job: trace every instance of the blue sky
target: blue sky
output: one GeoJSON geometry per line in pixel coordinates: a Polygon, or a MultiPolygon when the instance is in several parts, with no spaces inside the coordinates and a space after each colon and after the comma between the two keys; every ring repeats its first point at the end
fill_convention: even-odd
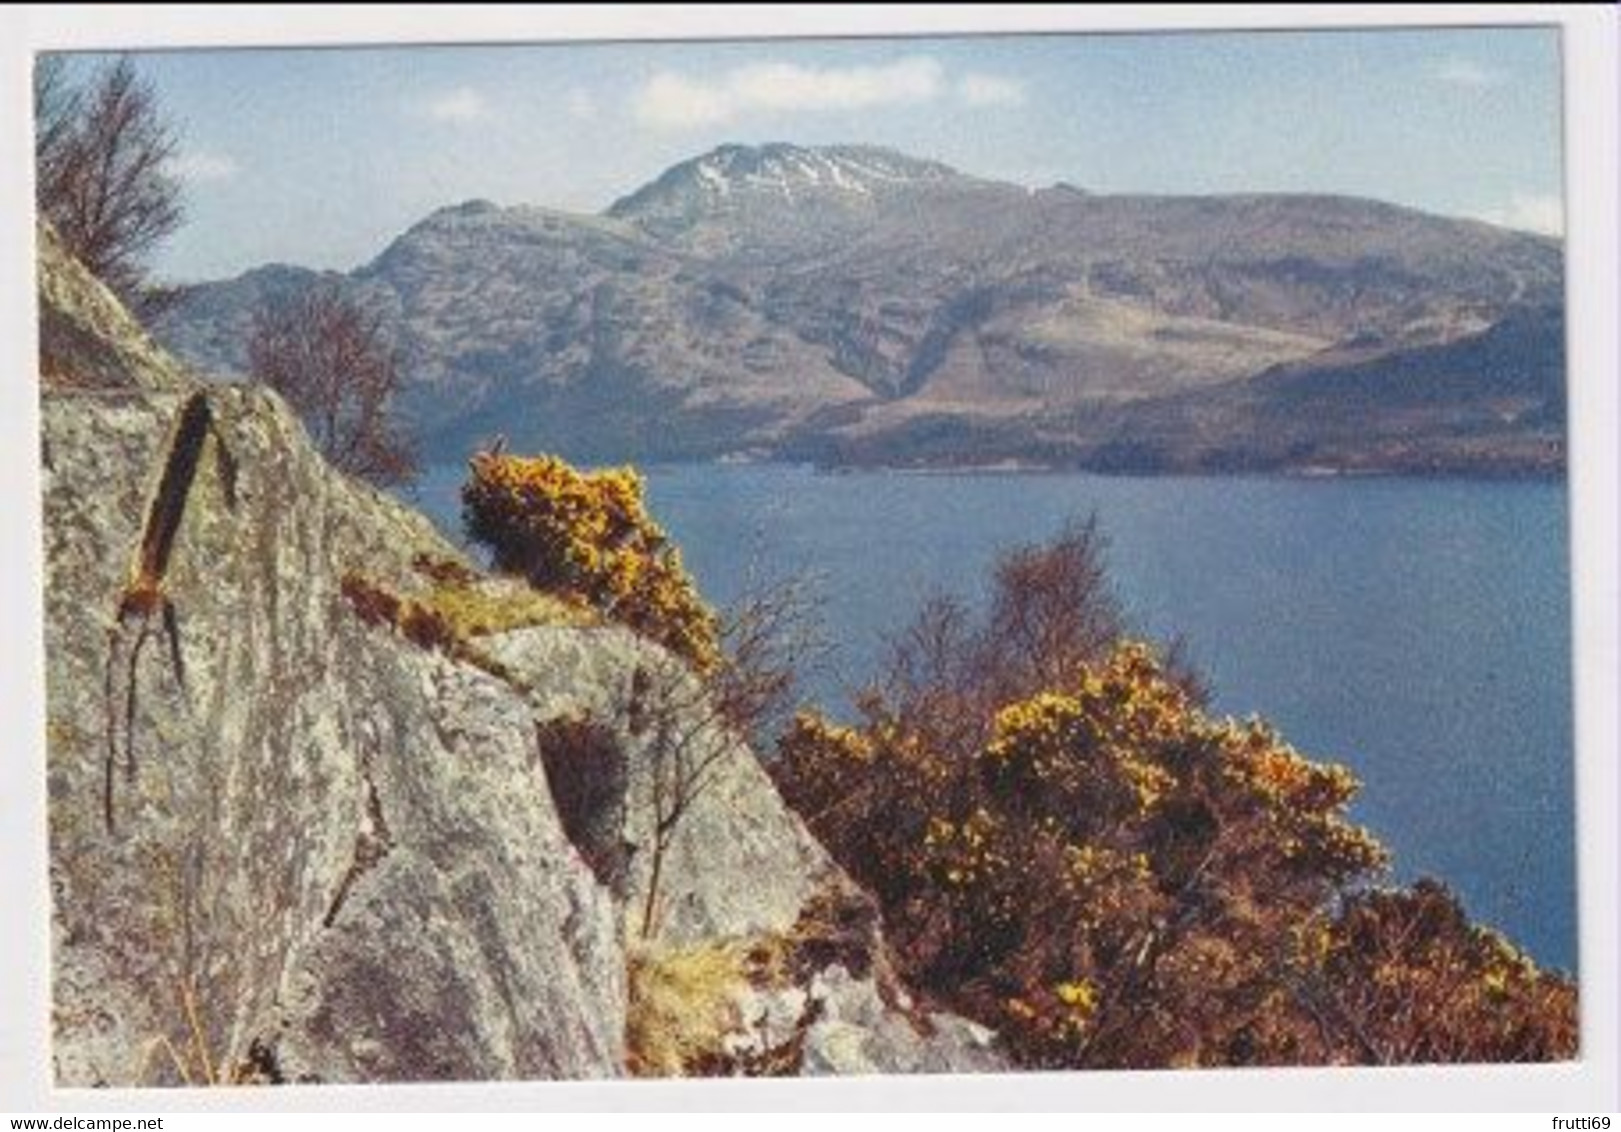
{"type": "Polygon", "coordinates": [[[674,163],[727,141],[876,142],[978,174],[1037,186],[1063,179],[1098,192],[1322,191],[1369,196],[1443,213],[1556,232],[1562,227],[1558,32],[1532,29],[1021,36],[824,41],[156,52],[137,56],[183,136],[176,171],[185,182],[189,221],[157,258],[158,273],[179,280],[221,277],[270,261],[349,269],[374,257],[398,233],[438,206],[476,197],[596,212],[674,163]]]}

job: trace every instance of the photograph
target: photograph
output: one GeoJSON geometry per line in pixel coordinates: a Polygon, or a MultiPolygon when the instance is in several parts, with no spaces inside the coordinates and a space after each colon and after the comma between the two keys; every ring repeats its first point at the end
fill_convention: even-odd
{"type": "Polygon", "coordinates": [[[37,822],[49,1089],[272,1092],[278,1087],[758,1078],[1128,1079],[1146,1093],[1189,1071],[1517,1068],[1576,1073],[1613,1044],[1614,922],[1594,923],[1584,813],[1615,819],[1582,760],[1614,760],[1613,734],[1582,723],[1585,513],[1574,496],[1580,460],[1615,460],[1579,440],[1579,372],[1570,227],[1569,26],[1520,20],[1301,26],[901,27],[884,34],[546,35],[370,38],[36,44],[29,54],[35,418],[15,447],[37,464],[40,707],[37,822]]]}

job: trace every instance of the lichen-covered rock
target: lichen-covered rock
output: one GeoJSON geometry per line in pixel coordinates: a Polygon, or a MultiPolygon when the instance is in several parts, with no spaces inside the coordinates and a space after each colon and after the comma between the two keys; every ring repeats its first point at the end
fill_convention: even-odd
{"type": "MultiPolygon", "coordinates": [[[[989,1031],[960,1019],[915,1009],[889,968],[876,905],[849,880],[783,802],[757,760],[716,714],[689,670],[658,648],[619,628],[575,629],[532,627],[501,635],[485,645],[488,654],[522,677],[528,702],[538,719],[592,721],[609,739],[589,752],[599,763],[619,759],[623,792],[612,797],[614,831],[625,860],[620,895],[625,936],[644,972],[674,955],[678,967],[705,971],[705,979],[674,979],[675,997],[652,1008],[669,1016],[633,1025],[696,1027],[668,1042],[681,1053],[654,1059],[654,1071],[720,1073],[778,1072],[863,1073],[995,1071],[1007,1067],[989,1031]],[[676,819],[661,842],[660,821],[673,813],[676,819]]],[[[580,815],[581,827],[600,827],[600,815],[580,815]]]]}
{"type": "Polygon", "coordinates": [[[903,1071],[994,1067],[998,1060],[980,1031],[913,1011],[887,971],[876,913],[854,896],[853,930],[824,924],[827,892],[857,893],[796,819],[680,661],[622,629],[545,619],[532,594],[505,630],[481,608],[477,634],[444,615],[446,586],[492,606],[504,601],[420,515],[327,467],[283,402],[261,388],[197,382],[155,348],[102,287],[60,253],[41,233],[42,405],[50,858],[56,1079],[61,1086],[171,1084],[247,1080],[337,1082],[614,1076],[627,1070],[632,955],[682,946],[742,947],[777,939],[792,957],[763,988],[772,1025],[792,1038],[733,1064],[782,1071],[903,1071]]]}
{"type": "Polygon", "coordinates": [[[810,986],[809,997],[823,1007],[805,1035],[800,1072],[809,1075],[852,1075],[882,1073],[944,1073],[995,1072],[1008,1068],[990,1030],[954,1015],[904,1012],[885,1002],[874,978],[859,979],[837,964],[816,975],[810,986]]]}
{"type": "Polygon", "coordinates": [[[102,283],[78,265],[64,249],[48,224],[37,227],[37,286],[39,298],[40,370],[45,385],[58,388],[138,389],[154,391],[180,389],[189,383],[180,366],[156,345],[102,283]]]}
{"type": "Polygon", "coordinates": [[[111,301],[72,265],[47,259],[41,303],[63,322],[110,335],[96,357],[121,359],[140,380],[91,387],[47,381],[43,403],[51,865],[54,898],[56,1072],[61,1085],[196,1082],[238,1074],[332,1081],[613,1075],[623,1066],[624,971],[613,900],[578,861],[551,807],[526,704],[501,680],[357,620],[340,591],[347,569],[408,576],[417,554],[457,557],[422,518],[327,469],[281,402],[265,391],[194,384],[149,358],[116,313],[70,305],[111,301]],[[190,475],[175,479],[175,452],[196,445],[190,475]]]}
{"type": "Polygon", "coordinates": [[[588,718],[610,728],[626,770],[626,802],[621,815],[628,870],[622,893],[630,936],[678,946],[702,940],[784,929],[794,922],[832,861],[783,802],[756,759],[709,706],[702,687],[684,665],[659,648],[618,627],[585,631],[535,626],[502,635],[485,646],[505,666],[524,675],[528,702],[538,718],[588,718]],[[661,849],[657,825],[674,814],[661,849]],[[655,855],[660,857],[658,883],[652,881],[655,855]]]}

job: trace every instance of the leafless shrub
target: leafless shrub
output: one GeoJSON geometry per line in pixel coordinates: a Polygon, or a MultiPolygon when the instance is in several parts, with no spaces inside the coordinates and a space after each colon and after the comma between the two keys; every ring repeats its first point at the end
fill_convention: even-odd
{"type": "Polygon", "coordinates": [[[392,403],[403,382],[399,358],[382,330],[380,315],[345,295],[335,285],[322,285],[264,305],[255,312],[248,348],[251,375],[283,394],[305,422],[318,449],[337,468],[381,487],[413,480],[420,470],[414,447],[392,416],[392,403]]]}
{"type": "Polygon", "coordinates": [[[755,575],[741,597],[720,613],[721,662],[706,681],[719,715],[734,732],[760,750],[767,749],[792,714],[800,681],[807,672],[823,664],[831,648],[822,631],[814,580],[803,576],[767,580],[755,575]]]}
{"type": "Polygon", "coordinates": [[[981,679],[1012,684],[1004,692],[1004,699],[1019,695],[1032,688],[1064,684],[1079,668],[1101,657],[1125,632],[1125,619],[1109,583],[1106,566],[1107,542],[1095,515],[1083,521],[1072,521],[1049,543],[1015,548],[1001,559],[994,571],[994,595],[987,625],[979,637],[976,664],[981,679]]]}
{"type": "Polygon", "coordinates": [[[716,780],[722,760],[730,753],[727,723],[717,698],[683,661],[666,654],[634,670],[622,707],[632,735],[647,739],[649,851],[648,879],[638,929],[640,939],[651,939],[656,932],[667,856],[685,816],[716,780]]]}
{"type": "Polygon", "coordinates": [[[152,248],[178,228],[183,218],[180,185],[168,170],[177,148],[176,133],[162,112],[152,85],[140,77],[126,55],[96,71],[82,86],[73,83],[63,56],[42,56],[34,76],[36,200],[41,215],[50,222],[66,249],[119,295],[137,316],[149,316],[173,293],[150,287],[146,260],[152,248]]]}

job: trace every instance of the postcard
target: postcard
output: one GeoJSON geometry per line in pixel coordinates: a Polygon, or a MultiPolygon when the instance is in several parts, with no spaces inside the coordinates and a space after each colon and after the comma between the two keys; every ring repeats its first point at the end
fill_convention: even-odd
{"type": "Polygon", "coordinates": [[[621,1079],[856,1078],[1008,1088],[1196,1089],[1283,1067],[1353,1084],[1373,1068],[1443,1071],[1437,1096],[1487,1105],[1522,1072],[1543,1098],[1600,1096],[1614,1036],[1614,863],[1613,710],[1591,702],[1604,677],[1588,548],[1614,555],[1614,515],[1580,505],[1613,490],[1614,431],[1592,438],[1593,383],[1589,252],[1567,239],[1605,216],[1573,181],[1590,143],[1566,136],[1570,82],[1592,65],[1559,19],[1258,25],[1013,16],[1004,24],[697,29],[672,36],[531,14],[473,41],[445,15],[440,36],[290,28],[285,40],[119,37],[31,43],[37,436],[42,561],[32,604],[43,638],[37,768],[43,1069],[57,1097],[320,1098],[330,1086],[598,1082],[609,1105],[621,1079]]]}

